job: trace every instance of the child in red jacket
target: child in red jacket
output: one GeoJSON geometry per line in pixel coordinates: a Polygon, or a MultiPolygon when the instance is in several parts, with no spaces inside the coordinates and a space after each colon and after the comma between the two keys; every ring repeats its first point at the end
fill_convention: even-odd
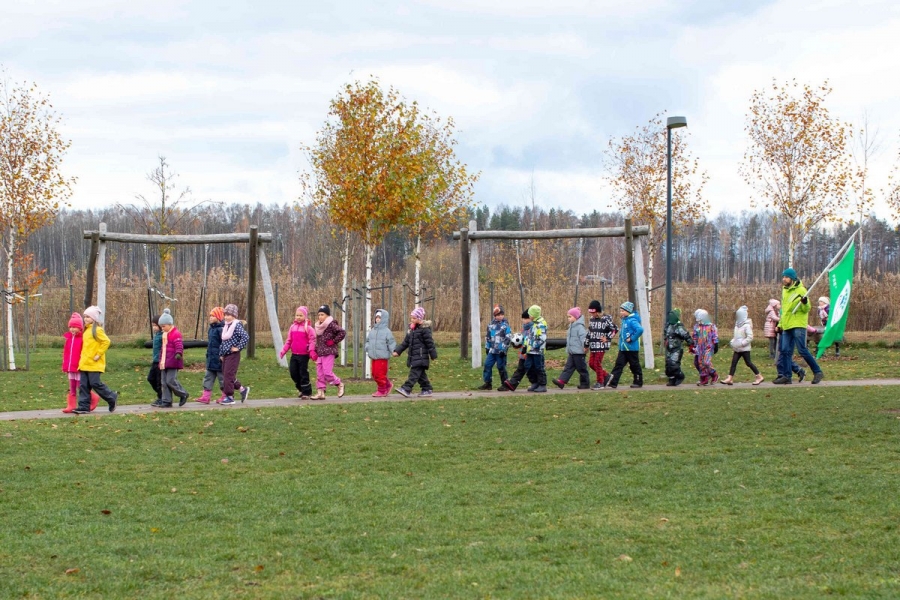
{"type": "MultiPolygon", "coordinates": [[[[67,374],[69,385],[69,390],[67,398],[67,407],[61,412],[72,413],[77,406],[77,398],[80,379],[80,372],[78,368],[83,342],[82,336],[84,328],[83,320],[80,314],[76,312],[71,315],[68,325],[68,330],[64,335],[65,340],[63,354],[62,371],[67,374]]],[[[91,397],[90,410],[94,411],[99,401],[99,396],[92,392],[91,397]]]]}

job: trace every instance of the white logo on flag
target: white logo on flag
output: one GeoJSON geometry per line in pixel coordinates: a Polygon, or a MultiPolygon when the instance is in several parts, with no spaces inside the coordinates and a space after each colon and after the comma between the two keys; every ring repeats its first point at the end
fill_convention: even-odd
{"type": "Polygon", "coordinates": [[[830,323],[838,323],[842,318],[846,310],[849,303],[851,288],[851,284],[849,279],[845,284],[837,299],[832,313],[830,316],[830,323]]]}

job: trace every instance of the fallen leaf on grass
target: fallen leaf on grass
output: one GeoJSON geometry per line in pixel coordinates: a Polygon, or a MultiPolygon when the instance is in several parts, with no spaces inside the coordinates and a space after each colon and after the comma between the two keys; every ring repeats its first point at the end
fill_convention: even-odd
{"type": "Polygon", "coordinates": [[[262,565],[257,565],[254,570],[257,572],[263,571],[265,567],[262,565]]]}
{"type": "Polygon", "coordinates": [[[221,461],[223,464],[227,464],[229,463],[229,459],[225,458],[221,459],[221,461]]]}
{"type": "Polygon", "coordinates": [[[681,575],[681,571],[680,566],[676,566],[675,571],[675,577],[680,577],[681,575]]]}
{"type": "Polygon", "coordinates": [[[69,568],[71,569],[66,569],[65,572],[66,575],[70,575],[78,573],[80,569],[78,568],[69,568]]]}
{"type": "Polygon", "coordinates": [[[102,511],[101,509],[101,513],[105,515],[109,515],[111,514],[111,510],[107,509],[103,509],[102,511]]]}
{"type": "Polygon", "coordinates": [[[633,561],[632,557],[629,556],[625,554],[622,554],[616,559],[623,562],[631,562],[633,561]]]}

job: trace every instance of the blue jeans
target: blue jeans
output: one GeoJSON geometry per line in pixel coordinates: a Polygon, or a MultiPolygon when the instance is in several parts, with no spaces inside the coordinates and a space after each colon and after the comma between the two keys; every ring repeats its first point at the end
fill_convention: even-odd
{"type": "Polygon", "coordinates": [[[795,347],[800,355],[812,370],[814,374],[820,373],[821,369],[808,349],[806,343],[806,329],[802,327],[792,329],[784,330],[781,335],[781,342],[779,358],[778,371],[779,375],[790,379],[792,372],[797,372],[799,368],[792,359],[795,347]]]}
{"type": "Polygon", "coordinates": [[[485,362],[483,372],[483,381],[486,383],[491,383],[492,379],[492,371],[494,366],[496,366],[501,382],[508,380],[506,367],[507,359],[507,355],[505,352],[498,354],[488,352],[485,362]]]}

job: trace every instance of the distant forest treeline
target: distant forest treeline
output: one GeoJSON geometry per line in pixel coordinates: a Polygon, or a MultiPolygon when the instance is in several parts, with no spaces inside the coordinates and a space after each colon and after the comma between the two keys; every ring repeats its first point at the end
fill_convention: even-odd
{"type": "MultiPolygon", "coordinates": [[[[273,243],[267,249],[272,269],[286,280],[314,288],[339,282],[344,238],[322,212],[309,207],[259,205],[205,205],[195,209],[196,215],[180,233],[205,234],[247,231],[252,224],[273,235],[273,243]]],[[[743,212],[739,215],[728,213],[679,229],[674,243],[675,281],[685,283],[718,281],[748,284],[775,282],[786,265],[788,235],[773,212],[743,212]]],[[[112,207],[95,210],[63,210],[54,222],[31,235],[25,252],[34,254],[34,266],[47,270],[43,280],[61,285],[84,272],[91,243],[83,238],[83,231],[97,229],[100,222],[106,222],[109,231],[140,233],[131,215],[112,207]]],[[[593,211],[579,216],[568,210],[500,206],[494,209],[479,206],[471,215],[480,229],[517,230],[622,226],[624,219],[622,213],[593,211]]],[[[543,277],[575,278],[578,254],[577,239],[555,242],[522,242],[519,247],[522,276],[526,284],[543,277]]],[[[870,278],[900,271],[900,233],[888,222],[872,217],[864,223],[859,269],[870,278]]],[[[160,269],[155,249],[133,244],[110,244],[107,261],[110,285],[126,285],[145,280],[147,266],[155,282],[160,269]]],[[[840,225],[814,232],[800,245],[794,266],[805,280],[817,275],[857,225],[840,225]]],[[[596,239],[583,241],[581,273],[620,281],[624,279],[624,253],[620,239],[596,239]]],[[[423,279],[433,285],[451,285],[458,281],[458,251],[449,233],[423,243],[423,279]]],[[[409,280],[416,237],[402,230],[390,233],[376,253],[375,276],[409,280]]],[[[487,282],[516,279],[516,249],[512,242],[492,242],[481,245],[482,279],[487,282]]],[[[247,247],[240,244],[210,245],[207,258],[209,268],[221,268],[238,280],[247,273],[247,247]]],[[[204,246],[183,246],[176,249],[167,271],[170,277],[203,271],[204,246]]],[[[351,279],[363,277],[362,251],[351,251],[351,279]]],[[[663,273],[664,247],[660,245],[655,268],[657,286],[663,273]]]]}

